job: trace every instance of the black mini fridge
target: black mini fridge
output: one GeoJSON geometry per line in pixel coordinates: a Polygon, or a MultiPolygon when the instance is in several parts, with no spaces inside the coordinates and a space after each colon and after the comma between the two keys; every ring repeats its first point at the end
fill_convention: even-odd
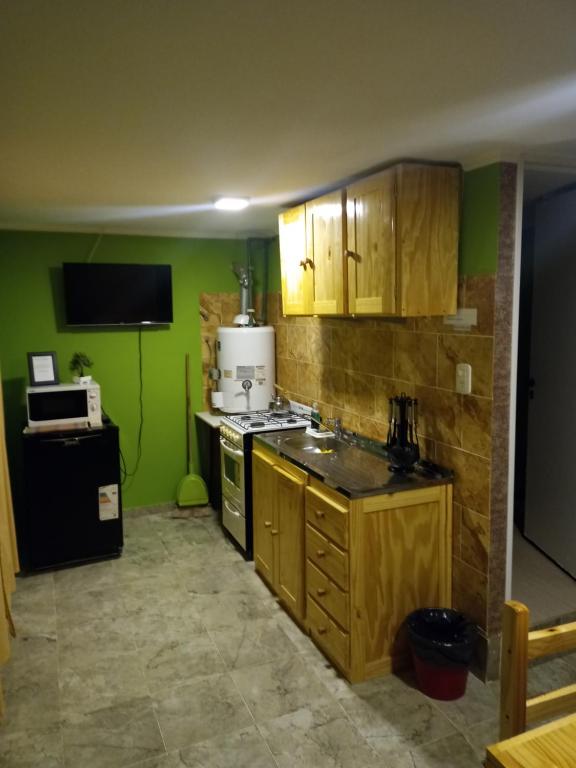
{"type": "Polygon", "coordinates": [[[103,428],[33,433],[25,431],[23,437],[24,461],[24,505],[17,517],[19,553],[23,567],[27,570],[36,570],[116,556],[121,554],[123,543],[119,453],[119,434],[117,426],[108,423],[103,428]]]}

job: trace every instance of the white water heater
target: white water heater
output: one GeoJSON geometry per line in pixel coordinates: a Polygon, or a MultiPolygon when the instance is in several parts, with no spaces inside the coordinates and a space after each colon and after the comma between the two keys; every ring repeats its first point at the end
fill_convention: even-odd
{"type": "Polygon", "coordinates": [[[225,412],[234,413],[268,409],[274,394],[275,370],[275,335],[274,328],[270,326],[245,326],[241,327],[219,327],[217,333],[217,366],[219,370],[218,392],[213,394],[213,405],[225,412]]]}

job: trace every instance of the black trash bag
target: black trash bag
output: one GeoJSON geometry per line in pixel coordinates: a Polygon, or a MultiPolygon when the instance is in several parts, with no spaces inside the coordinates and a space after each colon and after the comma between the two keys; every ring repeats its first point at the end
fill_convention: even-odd
{"type": "Polygon", "coordinates": [[[471,660],[476,639],[476,628],[463,614],[451,609],[433,608],[435,609],[420,609],[413,612],[407,617],[407,622],[410,644],[413,651],[420,659],[433,665],[445,667],[460,666],[468,666],[471,660]]]}

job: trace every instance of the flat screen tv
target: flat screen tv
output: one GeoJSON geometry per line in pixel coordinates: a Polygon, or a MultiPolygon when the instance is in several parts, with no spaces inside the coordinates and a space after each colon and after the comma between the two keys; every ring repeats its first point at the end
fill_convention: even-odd
{"type": "Polygon", "coordinates": [[[167,324],[173,321],[172,300],[171,267],[167,265],[84,263],[63,263],[63,275],[66,324],[72,326],[101,326],[167,324]]]}

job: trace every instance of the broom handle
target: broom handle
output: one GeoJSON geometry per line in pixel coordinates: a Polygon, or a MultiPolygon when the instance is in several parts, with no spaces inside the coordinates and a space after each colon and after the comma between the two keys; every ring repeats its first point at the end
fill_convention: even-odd
{"type": "Polygon", "coordinates": [[[186,411],[187,425],[186,434],[187,456],[187,473],[189,470],[191,459],[191,413],[190,390],[190,358],[189,353],[186,353],[185,360],[185,370],[186,392],[186,411]]]}

